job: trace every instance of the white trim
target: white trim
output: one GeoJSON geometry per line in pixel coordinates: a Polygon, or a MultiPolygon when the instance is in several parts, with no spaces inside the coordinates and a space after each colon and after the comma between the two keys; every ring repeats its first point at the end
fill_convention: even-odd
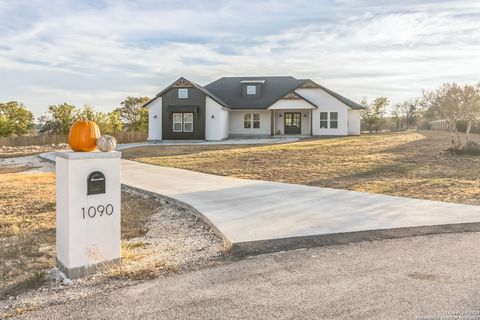
{"type": "Polygon", "coordinates": [[[244,112],[243,115],[243,129],[248,129],[246,130],[255,129],[260,129],[261,127],[261,119],[260,112],[244,112]],[[245,120],[245,116],[248,115],[249,115],[249,120],[245,120]],[[245,127],[246,122],[250,124],[250,127],[245,127]],[[254,123],[258,123],[258,127],[254,127],[254,123]],[[254,119],[256,114],[258,116],[257,120],[254,119]]]}
{"type": "Polygon", "coordinates": [[[304,99],[284,99],[282,98],[277,101],[267,108],[267,110],[290,110],[295,109],[299,110],[310,109],[316,109],[316,107],[311,104],[311,103],[304,99]]]}
{"type": "Polygon", "coordinates": [[[265,80],[243,80],[239,82],[243,84],[254,83],[258,83],[262,84],[265,83],[265,80]]]}
{"type": "Polygon", "coordinates": [[[183,132],[188,132],[190,132],[189,133],[194,131],[194,114],[190,112],[186,112],[184,113],[183,114],[183,132]],[[185,115],[187,115],[187,114],[192,116],[191,121],[191,122],[186,122],[186,119],[185,115]],[[185,124],[189,124],[191,123],[191,130],[186,131],[188,130],[185,129],[185,124]]]}
{"type": "Polygon", "coordinates": [[[188,88],[178,88],[178,90],[177,95],[178,99],[188,99],[189,92],[188,88]]]}
{"type": "MultiPolygon", "coordinates": [[[[329,117],[328,127],[331,129],[338,129],[339,121],[339,113],[336,111],[333,111],[329,112],[329,114],[328,119],[329,117]],[[332,113],[336,113],[337,115],[337,116],[336,120],[332,120],[332,116],[331,118],[332,113]],[[337,125],[336,128],[332,128],[331,123],[332,125],[332,121],[335,121],[337,125]]],[[[348,118],[347,120],[347,128],[348,126],[348,118]]]]}
{"type": "Polygon", "coordinates": [[[175,113],[172,113],[172,128],[173,132],[183,132],[183,113],[179,112],[175,113]],[[175,120],[175,115],[180,115],[180,122],[176,121],[175,120]],[[175,128],[175,124],[180,124],[180,130],[176,130],[175,128]]]}

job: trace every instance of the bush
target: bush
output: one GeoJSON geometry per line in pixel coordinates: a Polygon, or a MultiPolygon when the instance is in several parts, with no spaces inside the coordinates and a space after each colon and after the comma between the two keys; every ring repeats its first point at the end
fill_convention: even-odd
{"type": "Polygon", "coordinates": [[[480,155],[480,144],[476,142],[472,141],[469,141],[464,147],[458,148],[449,148],[448,151],[453,154],[460,155],[480,155]]]}
{"type": "Polygon", "coordinates": [[[472,141],[468,141],[466,145],[463,149],[465,153],[473,155],[480,155],[480,144],[476,142],[472,141]]]}

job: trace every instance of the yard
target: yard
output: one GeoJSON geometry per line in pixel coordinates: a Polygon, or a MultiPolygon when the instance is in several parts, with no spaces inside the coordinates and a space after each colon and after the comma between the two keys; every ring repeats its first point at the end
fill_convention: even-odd
{"type": "MultiPolygon", "coordinates": [[[[254,146],[250,145],[222,145],[154,146],[133,148],[123,151],[123,158],[146,163],[233,177],[274,181],[323,187],[337,188],[442,201],[480,205],[480,156],[453,156],[444,151],[449,147],[448,133],[435,131],[421,131],[419,132],[368,134],[357,137],[342,137],[325,139],[310,139],[287,144],[254,146]]],[[[473,134],[473,140],[480,141],[480,136],[473,134]]]]}
{"type": "MultiPolygon", "coordinates": [[[[55,175],[51,173],[24,174],[19,172],[25,171],[27,167],[18,167],[14,168],[0,168],[0,192],[1,196],[0,201],[0,300],[9,294],[17,293],[41,285],[44,281],[44,271],[55,265],[55,175]]],[[[154,213],[158,206],[153,199],[142,199],[137,196],[124,193],[122,205],[122,237],[124,241],[144,235],[147,218],[154,213]]],[[[133,255],[126,251],[133,245],[125,242],[124,254],[131,257],[133,255]]]]}
{"type": "MultiPolygon", "coordinates": [[[[26,172],[39,167],[31,165],[0,166],[0,317],[20,313],[29,309],[24,307],[22,299],[8,299],[39,287],[43,290],[34,297],[30,296],[37,306],[86,295],[85,291],[92,292],[101,291],[114,280],[118,280],[115,285],[155,277],[216,260],[221,256],[222,243],[205,224],[189,212],[157,198],[126,188],[122,188],[122,251],[123,263],[121,267],[102,270],[102,276],[90,279],[81,287],[59,287],[53,278],[52,269],[55,265],[55,174],[51,172],[26,172]],[[5,306],[9,306],[7,311],[2,310],[5,306]]],[[[27,305],[33,304],[27,299],[27,305]]]]}

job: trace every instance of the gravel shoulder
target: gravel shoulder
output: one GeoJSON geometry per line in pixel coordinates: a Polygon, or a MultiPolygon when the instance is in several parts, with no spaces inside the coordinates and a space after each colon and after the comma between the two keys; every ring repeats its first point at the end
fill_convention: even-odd
{"type": "Polygon", "coordinates": [[[205,223],[190,212],[160,199],[126,188],[122,188],[123,195],[131,198],[138,197],[146,201],[155,201],[157,210],[150,217],[145,227],[146,233],[141,236],[122,241],[122,250],[123,262],[120,268],[106,269],[93,276],[73,281],[65,278],[61,272],[56,268],[51,269],[46,272],[46,281],[40,288],[0,300],[0,318],[13,316],[35,310],[66,303],[78,299],[83,300],[88,297],[93,296],[127,286],[131,286],[160,277],[166,277],[219,264],[226,259],[222,251],[223,243],[211,230],[205,223]]]}
{"type": "Polygon", "coordinates": [[[480,302],[480,275],[477,268],[480,264],[479,233],[461,233],[359,243],[284,252],[253,257],[241,261],[229,262],[213,267],[162,278],[72,301],[65,304],[22,315],[18,319],[76,319],[80,318],[123,319],[344,319],[478,319],[480,302]]]}
{"type": "MultiPolygon", "coordinates": [[[[122,186],[122,252],[123,262],[121,267],[105,269],[93,276],[73,281],[67,279],[55,267],[46,271],[39,286],[35,289],[0,287],[0,318],[9,317],[66,303],[70,301],[79,300],[124,287],[132,286],[157,278],[170,276],[219,264],[227,259],[223,252],[223,242],[212,231],[209,226],[191,212],[160,198],[122,186]]],[[[20,175],[54,171],[54,165],[36,156],[30,157],[0,159],[0,180],[3,173],[20,175]]]]}

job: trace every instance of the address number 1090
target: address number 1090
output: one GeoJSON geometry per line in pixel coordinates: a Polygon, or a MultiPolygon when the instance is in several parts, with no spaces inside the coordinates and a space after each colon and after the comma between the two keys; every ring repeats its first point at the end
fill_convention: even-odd
{"type": "Polygon", "coordinates": [[[112,204],[105,205],[91,206],[87,209],[84,207],[80,208],[82,209],[82,215],[83,219],[90,218],[100,217],[104,215],[105,214],[109,216],[111,216],[114,212],[114,208],[112,204]]]}

